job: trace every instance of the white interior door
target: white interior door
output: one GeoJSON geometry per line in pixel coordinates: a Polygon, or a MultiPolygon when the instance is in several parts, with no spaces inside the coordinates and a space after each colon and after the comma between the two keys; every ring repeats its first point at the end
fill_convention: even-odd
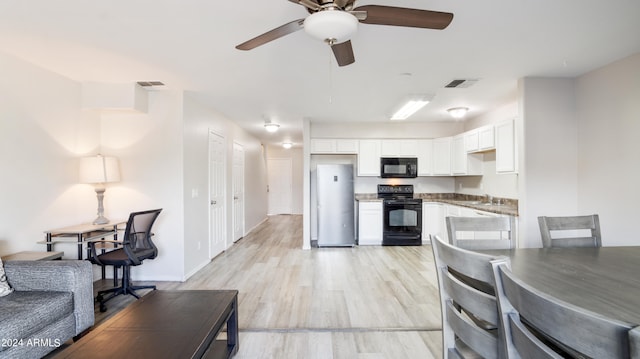
{"type": "Polygon", "coordinates": [[[209,185],[210,215],[209,224],[210,228],[209,235],[209,255],[211,259],[226,249],[226,217],[225,208],[226,186],[225,181],[226,177],[225,170],[226,166],[225,143],[224,137],[210,131],[209,136],[209,185]]]}
{"type": "Polygon", "coordinates": [[[233,217],[234,233],[233,238],[234,242],[243,237],[244,233],[244,223],[245,225],[244,216],[244,149],[242,145],[234,142],[233,149],[233,217]]]}
{"type": "Polygon", "coordinates": [[[272,215],[279,214],[292,214],[292,163],[290,158],[277,159],[273,158],[268,160],[268,214],[272,215]]]}

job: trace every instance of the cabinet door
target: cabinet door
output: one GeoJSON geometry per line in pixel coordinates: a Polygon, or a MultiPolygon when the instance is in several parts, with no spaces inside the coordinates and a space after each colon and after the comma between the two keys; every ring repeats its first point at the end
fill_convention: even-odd
{"type": "Polygon", "coordinates": [[[478,131],[479,143],[478,150],[489,150],[495,148],[495,143],[494,126],[490,125],[480,128],[478,131]]]}
{"type": "Polygon", "coordinates": [[[358,154],[358,176],[380,176],[380,140],[360,140],[358,154]]]}
{"type": "Polygon", "coordinates": [[[422,232],[423,242],[430,240],[429,235],[438,235],[442,240],[447,240],[445,224],[445,212],[444,207],[442,204],[430,202],[425,202],[423,205],[423,227],[422,232]]]}
{"type": "Polygon", "coordinates": [[[467,173],[467,163],[466,159],[467,153],[465,149],[465,139],[464,135],[459,135],[454,137],[453,138],[451,144],[452,157],[451,166],[451,172],[455,175],[463,175],[467,173]]]}
{"type": "Polygon", "coordinates": [[[410,139],[386,139],[381,141],[381,157],[418,157],[418,140],[410,139]]]}
{"type": "Polygon", "coordinates": [[[335,153],[335,139],[311,139],[310,144],[310,151],[313,155],[313,153],[335,153]]]}
{"type": "Polygon", "coordinates": [[[509,120],[496,125],[495,129],[496,143],[496,172],[501,173],[510,173],[517,172],[517,163],[516,150],[515,133],[514,120],[509,120]]]}
{"type": "Polygon", "coordinates": [[[336,139],[335,142],[335,152],[338,153],[357,154],[358,152],[358,140],[352,139],[336,139]]]}
{"type": "Polygon", "coordinates": [[[417,158],[418,164],[418,176],[430,176],[433,172],[433,141],[429,139],[425,140],[418,140],[417,142],[418,154],[417,158]]]}
{"type": "Polygon", "coordinates": [[[394,140],[384,139],[386,140],[381,140],[381,156],[384,157],[395,157],[399,156],[400,150],[400,148],[402,140],[394,140]]]}
{"type": "Polygon", "coordinates": [[[474,152],[478,150],[479,148],[479,134],[478,130],[471,130],[473,131],[466,132],[464,135],[464,145],[466,152],[474,152]]]}
{"type": "Polygon", "coordinates": [[[446,137],[444,138],[433,139],[433,175],[451,175],[451,137],[446,137]]]}
{"type": "Polygon", "coordinates": [[[382,224],[383,218],[382,205],[382,201],[366,202],[360,201],[358,206],[359,210],[358,215],[358,230],[359,232],[358,245],[382,245],[382,240],[383,227],[382,224]]]}

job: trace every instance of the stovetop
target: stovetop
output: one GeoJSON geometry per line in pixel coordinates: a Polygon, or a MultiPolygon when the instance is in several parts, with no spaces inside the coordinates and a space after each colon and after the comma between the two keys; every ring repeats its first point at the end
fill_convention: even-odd
{"type": "Polygon", "coordinates": [[[412,200],[421,201],[421,199],[413,199],[414,192],[413,185],[398,185],[378,184],[378,198],[389,200],[391,199],[396,200],[412,200]]]}

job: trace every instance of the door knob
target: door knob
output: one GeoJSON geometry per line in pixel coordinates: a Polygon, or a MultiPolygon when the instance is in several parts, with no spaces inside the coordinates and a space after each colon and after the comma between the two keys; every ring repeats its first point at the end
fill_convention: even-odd
{"type": "Polygon", "coordinates": [[[236,200],[239,198],[236,196],[235,195],[233,199],[236,200]]]}
{"type": "Polygon", "coordinates": [[[211,202],[212,206],[213,205],[217,204],[217,201],[213,200],[211,202]]]}

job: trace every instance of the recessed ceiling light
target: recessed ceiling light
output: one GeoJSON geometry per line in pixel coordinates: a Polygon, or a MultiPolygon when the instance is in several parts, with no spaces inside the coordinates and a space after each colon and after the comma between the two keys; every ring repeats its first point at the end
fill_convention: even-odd
{"type": "Polygon", "coordinates": [[[282,147],[286,149],[290,149],[292,147],[292,143],[286,142],[282,144],[282,147]]]}

